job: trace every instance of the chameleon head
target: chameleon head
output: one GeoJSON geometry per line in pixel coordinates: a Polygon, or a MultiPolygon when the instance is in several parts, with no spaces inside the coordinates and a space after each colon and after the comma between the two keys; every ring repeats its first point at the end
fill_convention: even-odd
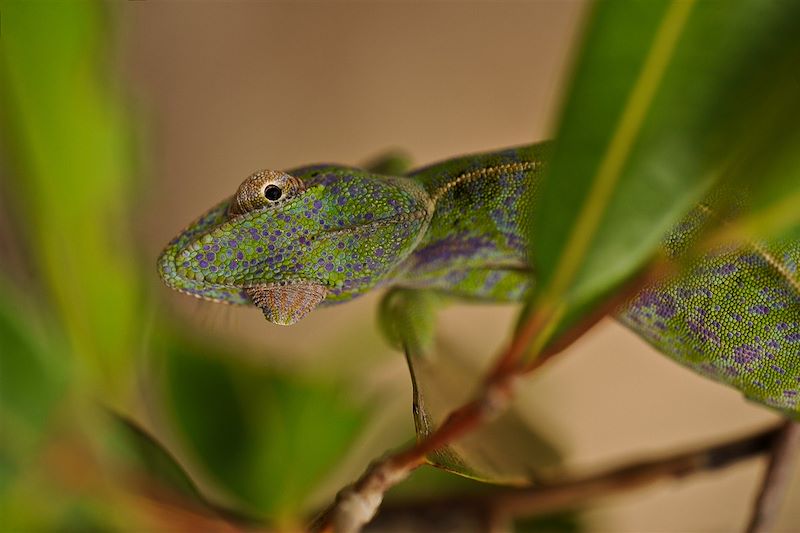
{"type": "Polygon", "coordinates": [[[193,223],[169,244],[159,259],[159,272],[167,285],[182,292],[213,301],[258,306],[270,322],[291,325],[318,306],[346,301],[390,280],[393,273],[419,242],[432,216],[431,200],[421,186],[407,178],[380,176],[356,169],[332,166],[303,167],[289,172],[262,170],[246,178],[233,197],[217,205],[193,223]]]}

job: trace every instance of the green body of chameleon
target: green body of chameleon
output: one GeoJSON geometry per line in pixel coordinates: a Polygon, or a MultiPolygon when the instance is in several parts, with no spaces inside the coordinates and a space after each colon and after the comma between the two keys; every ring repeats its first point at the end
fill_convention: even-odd
{"type": "MultiPolygon", "coordinates": [[[[487,301],[521,301],[530,292],[532,277],[524,235],[535,194],[535,186],[549,153],[546,143],[453,159],[399,176],[387,176],[356,168],[331,165],[308,166],[283,172],[261,171],[245,179],[234,196],[211,209],[170,243],[159,260],[160,275],[170,287],[201,298],[228,303],[257,305],[272,323],[292,324],[316,307],[344,302],[381,286],[417,293],[435,293],[487,301]]],[[[784,242],[719,251],[700,260],[688,275],[644,289],[618,313],[619,320],[667,355],[705,375],[743,391],[747,396],[796,418],[800,417],[800,292],[797,285],[800,243],[784,242]]],[[[686,237],[701,223],[702,213],[690,215],[664,242],[668,250],[677,253],[686,237]]]]}

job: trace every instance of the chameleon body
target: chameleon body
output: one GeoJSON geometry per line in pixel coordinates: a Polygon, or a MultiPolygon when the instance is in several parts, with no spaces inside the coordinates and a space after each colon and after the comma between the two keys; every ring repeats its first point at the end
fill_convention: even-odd
{"type": "MultiPolygon", "coordinates": [[[[306,166],[284,172],[260,171],[247,178],[233,197],[218,204],[170,242],[159,260],[160,275],[171,288],[208,300],[258,306],[270,322],[292,324],[316,307],[342,303],[379,287],[489,301],[508,302],[525,300],[534,278],[524,237],[537,183],[548,158],[548,143],[450,159],[400,176],[387,176],[356,168],[333,165],[306,166]]],[[[799,242],[782,242],[716,251],[698,261],[687,275],[645,288],[618,312],[618,319],[666,355],[715,380],[736,387],[752,399],[800,419],[800,288],[798,284],[799,242]]],[[[665,239],[665,248],[674,255],[680,252],[689,235],[703,223],[703,211],[695,211],[665,239]]]]}

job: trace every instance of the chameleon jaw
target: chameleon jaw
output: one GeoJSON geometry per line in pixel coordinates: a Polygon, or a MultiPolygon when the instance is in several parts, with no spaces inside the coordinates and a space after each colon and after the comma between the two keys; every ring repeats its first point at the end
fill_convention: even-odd
{"type": "Polygon", "coordinates": [[[327,294],[327,289],[323,284],[303,281],[286,284],[277,283],[252,286],[243,290],[255,306],[259,307],[267,320],[278,325],[292,325],[304,317],[320,304],[327,294]]]}

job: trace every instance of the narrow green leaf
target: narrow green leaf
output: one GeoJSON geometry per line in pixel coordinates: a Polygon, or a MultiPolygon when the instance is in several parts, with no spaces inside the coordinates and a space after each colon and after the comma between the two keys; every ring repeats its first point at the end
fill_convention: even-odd
{"type": "MultiPolygon", "coordinates": [[[[541,188],[530,239],[538,284],[533,304],[552,317],[549,333],[555,335],[582,320],[654,256],[665,234],[717,183],[736,180],[737,162],[754,160],[750,154],[800,119],[796,105],[787,107],[791,120],[772,111],[776,104],[759,98],[767,94],[786,104],[790,97],[784,86],[796,66],[797,35],[800,30],[798,3],[750,1],[723,2],[655,1],[640,2],[599,2],[594,6],[566,102],[551,169],[541,188]]],[[[757,155],[767,162],[773,156],[768,150],[757,155]]],[[[539,337],[538,348],[548,339],[539,337]]]]}
{"type": "Polygon", "coordinates": [[[237,498],[245,512],[255,514],[273,522],[296,524],[311,493],[333,469],[365,423],[368,409],[351,403],[345,384],[290,375],[241,361],[228,352],[184,340],[173,340],[167,348],[165,373],[163,382],[170,420],[193,460],[222,488],[237,498]]]}
{"type": "Polygon", "coordinates": [[[68,344],[107,401],[120,400],[125,394],[131,373],[129,366],[138,347],[142,313],[141,284],[135,273],[136,260],[125,208],[131,195],[132,161],[129,128],[108,69],[110,63],[103,53],[109,49],[108,20],[101,2],[4,2],[2,6],[2,57],[0,61],[0,99],[4,140],[14,172],[10,172],[7,191],[24,236],[43,294],[48,296],[67,336],[68,344]]]}
{"type": "MultiPolygon", "coordinates": [[[[0,447],[5,465],[2,469],[10,476],[19,468],[25,468],[25,462],[33,458],[41,446],[43,434],[50,426],[58,400],[65,394],[68,369],[63,353],[49,336],[36,309],[23,300],[8,284],[0,279],[0,416],[3,420],[4,437],[0,447]]],[[[1,480],[5,476],[0,472],[0,485],[6,484],[1,480]]]]}
{"type": "Polygon", "coordinates": [[[183,496],[189,501],[204,506],[210,505],[200,493],[195,483],[179,464],[171,453],[159,442],[154,437],[133,421],[117,413],[110,412],[110,427],[115,459],[125,462],[125,466],[141,474],[145,474],[155,481],[183,496]]]}

